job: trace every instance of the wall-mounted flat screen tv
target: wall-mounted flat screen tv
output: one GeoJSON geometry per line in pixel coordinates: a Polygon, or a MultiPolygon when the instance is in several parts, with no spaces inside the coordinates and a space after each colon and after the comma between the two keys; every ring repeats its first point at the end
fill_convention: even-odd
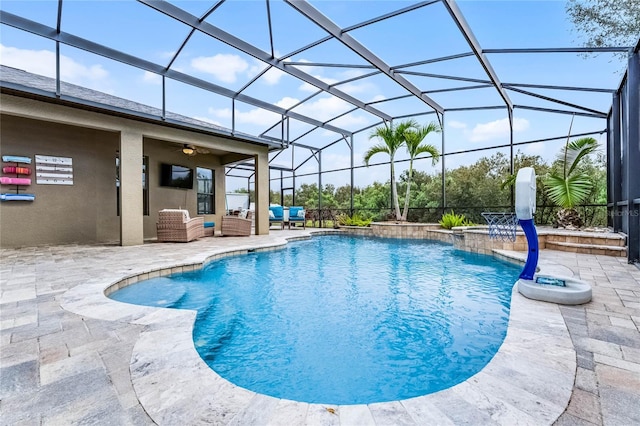
{"type": "Polygon", "coordinates": [[[161,186],[178,188],[191,189],[193,188],[193,169],[179,165],[165,164],[161,164],[161,173],[160,184],[161,186]]]}

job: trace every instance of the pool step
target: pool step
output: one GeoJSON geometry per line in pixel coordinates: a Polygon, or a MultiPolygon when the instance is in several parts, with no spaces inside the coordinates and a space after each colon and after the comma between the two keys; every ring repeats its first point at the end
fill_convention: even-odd
{"type": "Polygon", "coordinates": [[[581,244],[611,246],[626,247],[626,237],[624,234],[616,233],[597,233],[576,231],[574,232],[552,232],[546,232],[546,242],[564,242],[581,244]]]}
{"type": "Polygon", "coordinates": [[[618,257],[626,257],[627,253],[626,247],[617,245],[608,245],[593,243],[578,243],[562,241],[552,241],[546,240],[546,249],[596,255],[604,255],[618,257]]]}

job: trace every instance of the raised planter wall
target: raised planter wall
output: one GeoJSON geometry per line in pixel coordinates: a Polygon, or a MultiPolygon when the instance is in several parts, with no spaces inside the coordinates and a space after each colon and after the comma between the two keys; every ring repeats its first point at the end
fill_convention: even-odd
{"type": "MultiPolygon", "coordinates": [[[[453,244],[455,248],[473,253],[492,254],[494,250],[528,251],[525,234],[521,231],[516,231],[516,241],[502,241],[490,239],[488,226],[458,227],[448,230],[442,228],[437,224],[374,222],[368,227],[340,227],[342,231],[353,235],[382,237],[387,238],[424,239],[439,241],[453,244]]],[[[605,232],[599,233],[595,232],[569,231],[541,227],[537,229],[538,234],[539,248],[590,254],[616,256],[626,256],[626,237],[622,234],[605,232]]]]}
{"type": "MultiPolygon", "coordinates": [[[[490,239],[488,227],[458,227],[453,228],[454,238],[454,247],[458,249],[470,252],[484,254],[492,254],[494,250],[527,251],[527,243],[526,238],[523,232],[516,232],[516,241],[503,241],[490,239]]],[[[543,246],[539,234],[539,240],[540,248],[544,248],[543,246]]]]}

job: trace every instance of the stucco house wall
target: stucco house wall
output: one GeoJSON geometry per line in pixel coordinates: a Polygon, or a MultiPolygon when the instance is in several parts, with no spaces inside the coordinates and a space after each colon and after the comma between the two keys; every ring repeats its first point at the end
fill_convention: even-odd
{"type": "MultiPolygon", "coordinates": [[[[116,213],[115,154],[119,145],[119,136],[114,133],[12,116],[2,114],[0,118],[1,137],[0,150],[1,155],[16,155],[29,157],[34,161],[35,154],[73,158],[73,185],[49,185],[37,184],[33,163],[29,166],[32,170],[30,187],[20,187],[20,192],[35,193],[35,201],[4,201],[0,203],[0,246],[12,247],[81,242],[90,243],[101,241],[119,241],[119,221],[116,213]]],[[[2,193],[13,193],[17,187],[13,185],[2,185],[2,193]]]]}
{"type": "MultiPolygon", "coordinates": [[[[9,114],[0,114],[0,154],[24,156],[32,159],[31,186],[20,187],[20,192],[33,193],[35,201],[4,201],[0,203],[0,247],[21,247],[51,244],[88,243],[119,243],[121,222],[118,213],[116,178],[117,173],[116,160],[121,145],[120,134],[114,131],[53,122],[9,114]],[[73,158],[73,185],[50,185],[36,183],[35,155],[73,158]]],[[[148,157],[148,215],[143,215],[143,235],[146,240],[155,238],[158,211],[164,208],[186,208],[192,217],[197,216],[197,183],[195,176],[197,167],[213,169],[215,184],[215,213],[204,215],[206,221],[214,221],[218,230],[225,210],[225,165],[231,159],[248,157],[247,152],[253,149],[266,155],[266,149],[239,142],[234,143],[243,154],[231,154],[229,141],[211,137],[211,153],[188,156],[182,153],[181,144],[170,139],[166,140],[157,137],[143,137],[143,156],[148,157]],[[162,163],[183,165],[194,170],[194,189],[181,189],[160,186],[160,169],[162,163]],[[214,148],[219,142],[221,150],[214,148]]],[[[16,193],[16,185],[2,185],[1,193],[16,193]]],[[[193,134],[194,140],[203,145],[203,135],[193,134]]],[[[160,135],[165,131],[157,125],[153,134],[160,135]]],[[[142,180],[142,157],[139,176],[142,180]]],[[[166,130],[169,137],[172,130],[166,130]]]]}

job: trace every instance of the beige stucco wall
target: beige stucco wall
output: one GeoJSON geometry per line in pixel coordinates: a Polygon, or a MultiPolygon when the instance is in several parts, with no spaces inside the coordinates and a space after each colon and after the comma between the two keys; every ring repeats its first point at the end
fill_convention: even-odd
{"type": "Polygon", "coordinates": [[[193,169],[195,175],[197,166],[214,170],[216,189],[215,198],[222,201],[222,207],[217,201],[214,215],[204,215],[206,221],[214,221],[218,230],[220,225],[220,217],[224,212],[224,195],[225,191],[224,178],[224,168],[221,164],[218,156],[198,154],[194,156],[187,156],[180,152],[180,146],[155,139],[144,138],[144,154],[149,157],[149,185],[150,189],[149,200],[149,215],[144,217],[144,233],[146,238],[154,237],[156,233],[156,224],[158,216],[158,211],[164,208],[183,208],[188,210],[191,217],[197,216],[197,184],[194,179],[193,190],[167,187],[160,186],[160,171],[162,163],[181,165],[193,169]],[[221,170],[221,174],[215,172],[221,170]]]}
{"type": "MultiPolygon", "coordinates": [[[[25,246],[79,242],[117,241],[119,237],[119,223],[116,213],[115,156],[119,143],[119,135],[114,133],[16,117],[0,115],[1,132],[0,151],[1,155],[17,155],[30,157],[33,161],[36,154],[73,158],[74,185],[40,185],[35,183],[34,164],[30,164],[32,184],[20,191],[36,194],[35,201],[0,202],[0,246],[5,247],[25,246]]],[[[15,185],[2,185],[2,192],[15,193],[15,185]]]]}
{"type": "MultiPolygon", "coordinates": [[[[187,208],[192,216],[197,216],[196,186],[191,190],[160,187],[160,163],[167,163],[184,165],[194,169],[201,167],[213,169],[215,176],[215,215],[205,215],[205,221],[215,221],[219,230],[221,215],[225,213],[225,165],[231,161],[252,158],[258,153],[266,157],[268,147],[118,117],[1,94],[0,154],[27,156],[33,159],[36,154],[73,158],[74,185],[67,186],[35,184],[35,175],[31,175],[32,185],[22,192],[35,193],[36,199],[32,202],[0,202],[0,247],[30,246],[48,244],[110,242],[128,244],[140,244],[139,238],[134,236],[128,243],[120,239],[120,219],[117,215],[115,158],[121,148],[120,144],[121,132],[142,138],[142,151],[149,159],[149,215],[143,217],[141,222],[129,220],[130,234],[136,234],[142,226],[144,239],[155,238],[156,232],[157,211],[163,208],[187,208]],[[192,157],[183,155],[180,148],[185,142],[211,149],[215,154],[199,154],[192,157]]],[[[2,185],[2,192],[14,192],[15,187],[2,185]]],[[[268,180],[256,184],[268,188],[268,180]]]]}

